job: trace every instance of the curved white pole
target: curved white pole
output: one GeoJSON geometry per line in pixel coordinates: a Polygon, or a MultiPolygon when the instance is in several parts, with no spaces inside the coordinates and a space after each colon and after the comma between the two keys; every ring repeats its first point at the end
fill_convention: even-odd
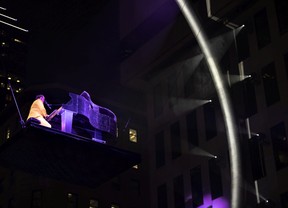
{"type": "Polygon", "coordinates": [[[217,63],[215,60],[211,50],[210,45],[201,28],[196,17],[194,14],[192,9],[186,4],[185,0],[176,0],[179,7],[187,21],[205,57],[216,88],[222,110],[224,116],[224,120],[226,129],[228,144],[230,158],[231,176],[231,208],[241,208],[240,205],[241,192],[240,190],[242,178],[241,177],[241,172],[240,154],[238,142],[237,137],[236,139],[235,123],[233,115],[231,108],[229,97],[223,81],[222,76],[217,63]]]}

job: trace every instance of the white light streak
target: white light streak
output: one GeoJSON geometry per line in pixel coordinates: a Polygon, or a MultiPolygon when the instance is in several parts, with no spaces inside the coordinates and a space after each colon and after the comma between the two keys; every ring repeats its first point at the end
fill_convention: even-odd
{"type": "Polygon", "coordinates": [[[18,20],[14,18],[0,13],[0,16],[13,20],[13,21],[17,21],[18,20]]]}
{"type": "Polygon", "coordinates": [[[0,23],[2,23],[15,28],[21,30],[25,32],[27,32],[29,31],[25,29],[14,25],[0,20],[0,23]]]}
{"type": "Polygon", "coordinates": [[[0,7],[0,9],[4,10],[8,10],[6,8],[2,7],[0,7]]]}

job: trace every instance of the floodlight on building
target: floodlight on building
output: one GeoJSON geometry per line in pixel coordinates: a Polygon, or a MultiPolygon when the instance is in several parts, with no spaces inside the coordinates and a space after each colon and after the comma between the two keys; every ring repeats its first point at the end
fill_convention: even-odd
{"type": "Polygon", "coordinates": [[[227,75],[225,76],[227,76],[227,80],[229,84],[229,86],[231,86],[241,81],[244,81],[246,79],[251,78],[251,75],[233,75],[229,74],[229,71],[227,71],[227,75]]]}
{"type": "Polygon", "coordinates": [[[212,100],[202,100],[200,99],[178,98],[174,97],[176,98],[169,98],[172,100],[177,100],[177,105],[176,103],[173,107],[173,110],[175,114],[179,115],[183,113],[186,113],[192,110],[200,107],[201,106],[205,105],[207,103],[212,102],[212,100]]]}
{"type": "Polygon", "coordinates": [[[215,155],[199,147],[193,147],[191,151],[192,154],[195,155],[202,156],[206,157],[218,159],[216,158],[219,158],[215,155]]]}
{"type": "Polygon", "coordinates": [[[252,137],[253,136],[255,136],[259,137],[261,135],[258,133],[251,132],[252,137]]]}

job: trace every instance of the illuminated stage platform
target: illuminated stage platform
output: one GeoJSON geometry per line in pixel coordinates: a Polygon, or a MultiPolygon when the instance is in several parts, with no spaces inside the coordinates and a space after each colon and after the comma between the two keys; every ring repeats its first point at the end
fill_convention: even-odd
{"type": "Polygon", "coordinates": [[[40,126],[36,124],[33,124],[23,129],[14,137],[10,139],[0,147],[0,164],[11,169],[24,171],[32,174],[62,181],[74,184],[86,186],[94,188],[125,171],[135,165],[140,163],[141,159],[139,154],[113,147],[109,145],[96,142],[79,136],[40,126]]]}

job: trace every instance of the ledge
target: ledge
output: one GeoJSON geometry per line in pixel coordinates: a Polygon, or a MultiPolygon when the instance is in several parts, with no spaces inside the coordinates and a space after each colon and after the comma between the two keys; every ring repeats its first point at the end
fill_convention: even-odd
{"type": "Polygon", "coordinates": [[[48,128],[31,123],[28,127],[24,128],[16,135],[0,146],[0,165],[10,168],[21,170],[29,173],[78,185],[88,186],[94,188],[136,165],[140,163],[141,159],[139,154],[113,147],[109,145],[93,141],[90,139],[48,128]]]}

